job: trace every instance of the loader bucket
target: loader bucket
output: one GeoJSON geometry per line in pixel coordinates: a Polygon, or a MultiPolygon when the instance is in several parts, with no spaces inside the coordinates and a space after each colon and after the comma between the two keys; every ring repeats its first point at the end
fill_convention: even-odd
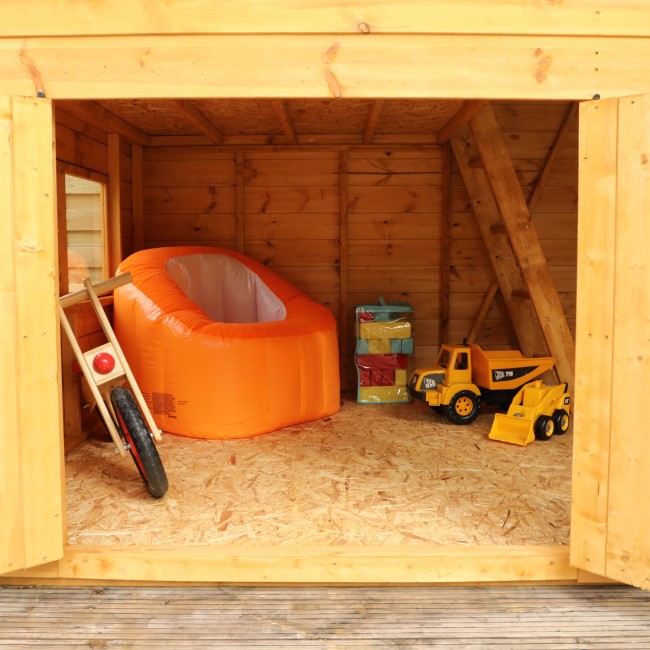
{"type": "Polygon", "coordinates": [[[513,415],[499,414],[495,414],[495,419],[491,430],[489,434],[489,438],[495,440],[520,445],[526,445],[535,440],[533,425],[530,419],[513,415]]]}

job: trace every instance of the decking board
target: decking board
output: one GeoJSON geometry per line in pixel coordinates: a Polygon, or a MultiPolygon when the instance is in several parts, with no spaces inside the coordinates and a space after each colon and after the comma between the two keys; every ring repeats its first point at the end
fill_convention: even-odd
{"type": "Polygon", "coordinates": [[[15,649],[46,647],[52,650],[97,647],[160,648],[324,648],[416,648],[431,647],[493,650],[510,648],[543,650],[625,648],[637,649],[650,647],[650,593],[624,586],[590,587],[334,587],[216,587],[0,588],[0,646],[15,649]]]}

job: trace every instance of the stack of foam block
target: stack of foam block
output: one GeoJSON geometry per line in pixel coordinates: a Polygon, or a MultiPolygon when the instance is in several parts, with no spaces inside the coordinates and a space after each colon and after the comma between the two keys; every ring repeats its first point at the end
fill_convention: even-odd
{"type": "Polygon", "coordinates": [[[359,305],[356,309],[356,328],[357,336],[355,360],[358,374],[358,387],[357,402],[362,403],[384,403],[409,401],[407,390],[408,355],[413,354],[413,341],[411,329],[412,308],[406,304],[359,305]]]}

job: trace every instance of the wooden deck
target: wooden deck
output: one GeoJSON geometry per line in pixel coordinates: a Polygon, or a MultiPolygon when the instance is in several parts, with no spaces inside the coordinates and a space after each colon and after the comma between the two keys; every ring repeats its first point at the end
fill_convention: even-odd
{"type": "Polygon", "coordinates": [[[324,648],[331,650],[362,648],[431,648],[561,650],[565,648],[600,649],[607,648],[646,649],[650,647],[650,593],[621,586],[593,587],[342,587],[232,587],[148,587],[0,588],[0,648],[41,648],[70,650],[93,647],[148,648],[324,648]]]}

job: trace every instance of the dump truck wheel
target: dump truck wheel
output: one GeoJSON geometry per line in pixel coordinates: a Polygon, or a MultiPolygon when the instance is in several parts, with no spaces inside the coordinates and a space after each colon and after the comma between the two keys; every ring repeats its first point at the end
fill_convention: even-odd
{"type": "Polygon", "coordinates": [[[554,427],[554,432],[559,435],[563,434],[567,432],[570,424],[570,419],[569,414],[564,409],[559,409],[555,410],[552,416],[554,427]]]}
{"type": "Polygon", "coordinates": [[[553,434],[555,429],[553,420],[550,416],[544,415],[540,415],[535,422],[534,427],[534,435],[537,440],[549,440],[553,434]]]}
{"type": "Polygon", "coordinates": [[[456,424],[468,424],[474,421],[478,415],[480,406],[479,396],[469,390],[459,392],[451,399],[449,404],[444,407],[444,414],[449,420],[456,424]]]}

